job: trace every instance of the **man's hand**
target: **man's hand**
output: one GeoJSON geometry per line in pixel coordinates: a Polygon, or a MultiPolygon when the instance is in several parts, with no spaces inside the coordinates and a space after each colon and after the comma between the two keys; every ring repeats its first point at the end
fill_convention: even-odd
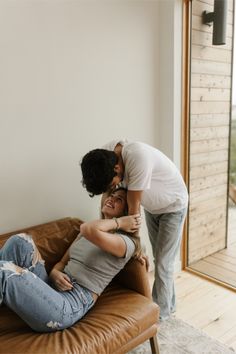
{"type": "Polygon", "coordinates": [[[138,260],[141,264],[146,266],[146,270],[149,271],[149,267],[150,265],[149,261],[148,256],[142,253],[139,254],[134,257],[134,258],[138,260]]]}
{"type": "Polygon", "coordinates": [[[117,219],[118,224],[120,229],[121,229],[127,232],[133,233],[138,231],[141,226],[141,218],[140,214],[138,214],[134,215],[124,216],[117,219]]]}
{"type": "Polygon", "coordinates": [[[50,274],[50,278],[55,286],[59,291],[67,291],[72,290],[73,286],[68,275],[56,269],[53,269],[50,274]]]}

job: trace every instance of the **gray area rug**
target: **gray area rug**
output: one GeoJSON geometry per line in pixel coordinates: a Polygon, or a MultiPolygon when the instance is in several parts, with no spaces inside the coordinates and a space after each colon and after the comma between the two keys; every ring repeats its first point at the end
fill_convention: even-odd
{"type": "MultiPolygon", "coordinates": [[[[233,354],[236,352],[232,349],[227,347],[223,344],[208,336],[200,330],[193,327],[181,320],[175,317],[171,317],[170,319],[160,324],[160,329],[158,335],[158,339],[160,350],[160,354],[228,354],[233,354]]],[[[135,350],[130,351],[129,354],[150,354],[151,352],[149,341],[148,341],[137,347],[135,350]]]]}

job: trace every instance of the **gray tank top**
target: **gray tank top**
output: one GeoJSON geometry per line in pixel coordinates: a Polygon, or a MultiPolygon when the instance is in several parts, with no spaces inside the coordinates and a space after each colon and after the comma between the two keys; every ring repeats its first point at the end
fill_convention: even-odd
{"type": "Polygon", "coordinates": [[[77,283],[85,287],[96,294],[100,295],[101,293],[114,277],[125,265],[135,252],[135,245],[131,238],[123,234],[119,234],[124,240],[127,247],[125,256],[121,258],[104,251],[83,237],[73,243],[69,250],[70,256],[70,260],[64,270],[68,275],[75,279],[77,283]]]}

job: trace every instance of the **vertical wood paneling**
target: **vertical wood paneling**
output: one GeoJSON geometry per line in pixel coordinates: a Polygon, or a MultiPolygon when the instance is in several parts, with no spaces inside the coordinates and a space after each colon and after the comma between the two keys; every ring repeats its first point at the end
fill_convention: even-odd
{"type": "Polygon", "coordinates": [[[188,261],[189,265],[224,248],[226,244],[226,235],[228,164],[229,130],[231,99],[231,70],[233,34],[233,23],[232,0],[229,4],[227,22],[227,44],[222,46],[212,46],[212,32],[213,28],[202,24],[201,17],[203,11],[213,11],[214,0],[192,0],[191,56],[190,113],[190,144],[189,167],[189,191],[190,195],[189,224],[188,261]]]}

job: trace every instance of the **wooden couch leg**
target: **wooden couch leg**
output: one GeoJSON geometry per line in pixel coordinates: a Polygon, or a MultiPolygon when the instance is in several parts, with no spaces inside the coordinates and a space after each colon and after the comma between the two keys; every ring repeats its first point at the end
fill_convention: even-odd
{"type": "Polygon", "coordinates": [[[152,354],[160,354],[159,346],[156,334],[155,336],[150,338],[149,340],[150,342],[151,350],[152,354]]]}

